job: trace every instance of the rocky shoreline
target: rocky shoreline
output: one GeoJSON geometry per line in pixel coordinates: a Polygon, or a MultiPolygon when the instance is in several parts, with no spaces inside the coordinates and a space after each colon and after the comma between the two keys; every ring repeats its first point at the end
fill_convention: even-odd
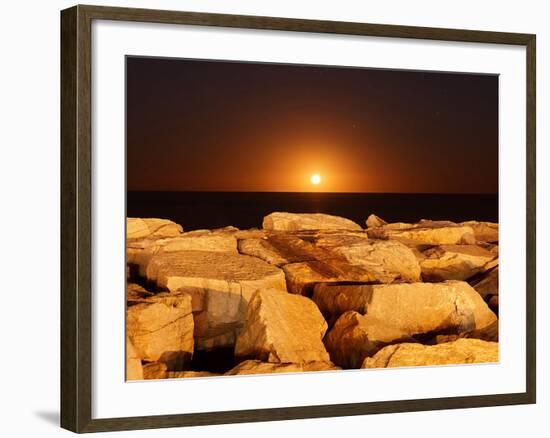
{"type": "Polygon", "coordinates": [[[492,362],[498,362],[498,224],[473,221],[460,223],[425,220],[415,223],[388,223],[373,214],[366,219],[365,228],[347,219],[330,215],[275,212],[264,218],[262,229],[239,230],[233,227],[185,232],[180,225],[165,219],[127,218],[127,380],[294,372],[492,362]],[[215,362],[221,351],[226,361],[218,366],[204,365],[215,362]]]}

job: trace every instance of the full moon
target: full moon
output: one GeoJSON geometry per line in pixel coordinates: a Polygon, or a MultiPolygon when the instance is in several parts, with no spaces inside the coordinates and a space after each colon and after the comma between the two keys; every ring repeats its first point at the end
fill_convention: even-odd
{"type": "Polygon", "coordinates": [[[321,182],[321,176],[318,174],[313,174],[310,179],[311,183],[314,185],[319,185],[321,182]]]}

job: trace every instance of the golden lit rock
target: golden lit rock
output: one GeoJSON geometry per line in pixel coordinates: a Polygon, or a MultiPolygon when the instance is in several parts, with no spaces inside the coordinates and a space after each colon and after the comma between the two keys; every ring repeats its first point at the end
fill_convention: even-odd
{"type": "Polygon", "coordinates": [[[436,345],[424,345],[416,343],[405,343],[388,346],[382,349],[371,358],[366,358],[362,364],[362,368],[383,368],[461,364],[484,363],[494,363],[499,361],[499,350],[498,343],[485,341],[476,339],[460,339],[455,341],[436,345]]]}
{"type": "Polygon", "coordinates": [[[301,363],[317,361],[329,362],[329,357],[322,342],[323,337],[327,329],[327,324],[316,305],[308,298],[273,289],[260,289],[253,296],[248,306],[245,325],[238,337],[235,347],[235,357],[243,359],[256,359],[267,362],[278,363],[301,363]]]}
{"type": "Polygon", "coordinates": [[[341,217],[318,213],[300,213],[274,212],[263,218],[263,228],[267,230],[282,231],[317,230],[361,230],[360,226],[351,220],[341,217]]]}

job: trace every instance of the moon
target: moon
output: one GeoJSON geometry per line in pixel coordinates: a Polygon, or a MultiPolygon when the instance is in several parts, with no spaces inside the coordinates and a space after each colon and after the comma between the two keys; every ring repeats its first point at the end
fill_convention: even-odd
{"type": "Polygon", "coordinates": [[[321,176],[318,174],[313,174],[310,179],[311,183],[314,185],[319,185],[321,182],[321,176]]]}

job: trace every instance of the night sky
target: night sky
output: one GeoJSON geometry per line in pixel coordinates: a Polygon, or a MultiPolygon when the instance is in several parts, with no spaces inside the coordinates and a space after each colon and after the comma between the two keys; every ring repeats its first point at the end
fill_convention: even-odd
{"type": "Polygon", "coordinates": [[[364,69],[356,68],[202,61],[128,57],[127,63],[127,190],[214,191],[284,191],[436,193],[498,193],[498,80],[497,76],[364,69]],[[309,181],[312,174],[321,174],[322,183],[315,187],[309,181]]]}

